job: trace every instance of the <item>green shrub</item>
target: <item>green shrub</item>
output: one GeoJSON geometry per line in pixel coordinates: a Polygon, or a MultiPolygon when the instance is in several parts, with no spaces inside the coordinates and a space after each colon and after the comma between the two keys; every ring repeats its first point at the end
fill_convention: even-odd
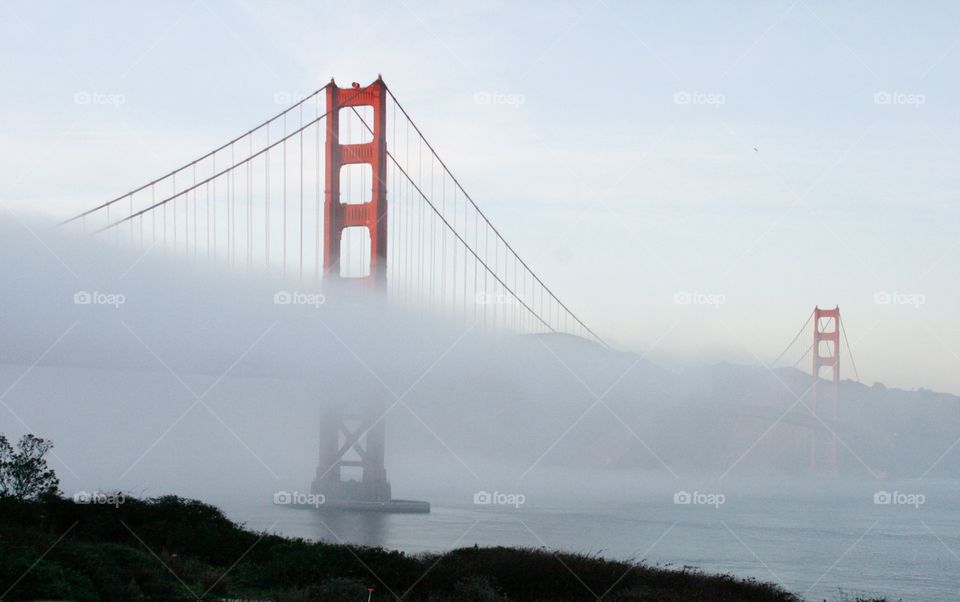
{"type": "Polygon", "coordinates": [[[212,600],[220,597],[263,600],[366,600],[367,585],[376,585],[373,600],[391,600],[393,591],[407,600],[462,600],[478,602],[502,601],[580,600],[606,593],[605,600],[695,600],[738,599],[792,601],[797,598],[773,585],[721,575],[706,575],[695,571],[666,569],[587,556],[533,549],[468,547],[441,554],[410,555],[385,549],[304,541],[248,531],[227,518],[218,508],[197,501],[171,496],[143,500],[128,496],[121,505],[79,504],[58,497],[34,501],[0,499],[0,592],[20,579],[10,594],[11,599],[132,600],[212,600]],[[48,550],[47,555],[31,570],[27,569],[48,550]]]}

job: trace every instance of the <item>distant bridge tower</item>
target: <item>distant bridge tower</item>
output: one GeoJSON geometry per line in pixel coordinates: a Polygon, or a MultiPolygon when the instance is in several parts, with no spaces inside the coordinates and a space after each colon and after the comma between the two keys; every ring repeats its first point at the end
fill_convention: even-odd
{"type": "MultiPolygon", "coordinates": [[[[812,354],[813,362],[812,370],[813,382],[811,389],[811,408],[814,414],[833,428],[836,423],[839,383],[839,354],[840,312],[838,307],[831,309],[822,309],[815,306],[813,318],[814,329],[812,354]]],[[[837,471],[837,438],[835,432],[831,432],[818,423],[814,427],[811,445],[811,471],[830,474],[837,471]]]]}
{"type": "MultiPolygon", "coordinates": [[[[340,256],[344,230],[353,227],[365,228],[369,233],[370,248],[360,255],[370,259],[368,275],[350,279],[372,284],[374,288],[385,292],[387,251],[386,86],[380,77],[364,89],[356,84],[351,88],[339,88],[332,80],[327,92],[326,154],[324,224],[324,275],[347,278],[341,270],[340,256]],[[339,139],[340,129],[340,110],[353,107],[373,107],[372,140],[357,144],[342,144],[339,139]],[[372,186],[369,199],[359,203],[348,204],[341,201],[340,180],[342,167],[352,164],[368,164],[372,171],[372,186]]],[[[312,490],[332,500],[368,502],[387,502],[391,500],[391,488],[386,476],[385,463],[385,431],[381,404],[364,400],[341,400],[340,404],[327,410],[321,418],[319,460],[312,490]]]]}

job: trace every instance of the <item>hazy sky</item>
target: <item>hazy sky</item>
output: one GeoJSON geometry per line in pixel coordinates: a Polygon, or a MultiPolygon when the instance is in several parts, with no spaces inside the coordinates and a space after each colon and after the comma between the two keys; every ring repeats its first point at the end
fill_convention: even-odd
{"type": "Polygon", "coordinates": [[[960,62],[960,6],[953,3],[796,2],[742,3],[530,2],[423,3],[410,0],[355,3],[192,2],[67,4],[0,0],[0,198],[12,209],[74,213],[147,181],[239,134],[335,76],[341,84],[383,76],[478,203],[563,300],[620,349],[646,351],[659,361],[771,361],[790,340],[814,305],[841,305],[863,380],[960,392],[960,299],[958,219],[960,132],[957,73],[960,62]],[[723,300],[720,306],[675,304],[678,291],[723,300]],[[877,293],[887,293],[892,303],[876,303],[877,293]]]}

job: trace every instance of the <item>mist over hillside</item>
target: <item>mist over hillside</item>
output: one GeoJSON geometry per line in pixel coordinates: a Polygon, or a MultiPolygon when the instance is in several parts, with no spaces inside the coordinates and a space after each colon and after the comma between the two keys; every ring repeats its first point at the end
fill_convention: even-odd
{"type": "MultiPolygon", "coordinates": [[[[56,441],[56,463],[66,491],[116,488],[141,492],[213,495],[226,491],[264,494],[282,487],[306,489],[316,469],[318,423],[323,408],[333,404],[382,403],[387,427],[387,470],[398,494],[422,488],[468,492],[483,487],[563,486],[599,474],[612,476],[604,496],[622,485],[699,478],[802,476],[807,473],[811,430],[821,427],[806,408],[810,376],[798,370],[727,364],[690,366],[678,372],[660,368],[637,353],[616,351],[568,335],[495,333],[480,323],[408,308],[327,284],[315,302],[277,304],[277,293],[319,294],[316,288],[262,274],[252,277],[241,270],[217,275],[201,266],[201,258],[169,258],[158,251],[125,249],[68,235],[41,222],[26,224],[3,222],[0,268],[6,283],[0,330],[0,377],[6,389],[1,430],[11,437],[30,431],[56,441]],[[31,231],[43,231],[42,245],[31,231]]],[[[947,453],[960,430],[960,397],[925,390],[907,391],[842,381],[838,423],[840,476],[849,479],[955,477],[960,469],[960,457],[947,453]]]]}

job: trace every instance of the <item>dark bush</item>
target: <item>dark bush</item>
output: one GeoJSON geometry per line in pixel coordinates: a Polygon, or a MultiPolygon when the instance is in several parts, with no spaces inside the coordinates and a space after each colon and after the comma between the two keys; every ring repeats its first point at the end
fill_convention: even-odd
{"type": "Polygon", "coordinates": [[[602,595],[609,600],[797,600],[776,586],[720,575],[708,575],[688,570],[673,570],[601,559],[596,557],[530,549],[470,547],[439,554],[413,556],[383,549],[312,542],[250,532],[228,519],[219,509],[201,502],[170,496],[153,499],[127,497],[121,505],[82,504],[56,497],[33,501],[0,498],[0,592],[15,584],[9,599],[52,599],[124,601],[163,601],[229,598],[267,600],[366,600],[368,584],[376,586],[371,599],[380,601],[403,595],[405,600],[526,601],[588,600],[602,595]]]}

